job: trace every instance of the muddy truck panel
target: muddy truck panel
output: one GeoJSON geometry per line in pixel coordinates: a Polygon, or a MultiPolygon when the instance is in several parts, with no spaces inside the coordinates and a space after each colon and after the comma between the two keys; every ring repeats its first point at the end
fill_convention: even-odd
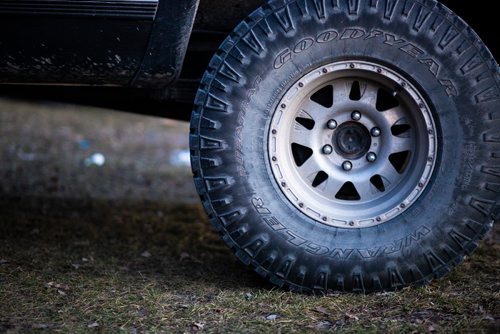
{"type": "Polygon", "coordinates": [[[34,83],[72,85],[76,84],[97,85],[141,86],[145,85],[166,86],[178,77],[189,39],[198,2],[194,0],[170,1],[146,0],[101,0],[85,1],[63,0],[53,1],[14,0],[0,2],[0,80],[5,83],[34,83]]]}

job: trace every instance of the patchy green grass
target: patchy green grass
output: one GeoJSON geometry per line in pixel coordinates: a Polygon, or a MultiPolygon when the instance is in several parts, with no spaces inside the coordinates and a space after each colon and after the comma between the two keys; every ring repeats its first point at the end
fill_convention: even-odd
{"type": "Polygon", "coordinates": [[[499,330],[500,292],[498,280],[500,265],[498,244],[482,244],[472,259],[468,260],[448,277],[423,288],[409,288],[399,292],[364,295],[336,294],[325,296],[300,295],[274,288],[251,271],[239,264],[210,228],[199,205],[158,203],[119,203],[111,201],[75,201],[61,200],[4,198],[0,207],[0,301],[0,331],[17,332],[40,328],[65,331],[84,331],[90,328],[105,330],[139,330],[176,332],[195,331],[219,332],[302,331],[313,329],[338,329],[348,332],[475,331],[495,332],[499,330]]]}

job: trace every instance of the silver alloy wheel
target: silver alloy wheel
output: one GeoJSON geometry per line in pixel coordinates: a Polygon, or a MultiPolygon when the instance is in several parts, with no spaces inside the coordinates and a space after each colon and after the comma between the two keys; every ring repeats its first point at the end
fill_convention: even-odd
{"type": "Polygon", "coordinates": [[[271,119],[268,141],[268,151],[270,166],[276,181],[286,197],[298,210],[317,221],[334,226],[350,228],[369,227],[385,222],[399,215],[413,205],[430,180],[436,159],[437,142],[436,129],[429,107],[419,91],[399,74],[384,66],[364,61],[343,61],[329,64],[310,71],[289,89],[279,103],[271,119]]]}

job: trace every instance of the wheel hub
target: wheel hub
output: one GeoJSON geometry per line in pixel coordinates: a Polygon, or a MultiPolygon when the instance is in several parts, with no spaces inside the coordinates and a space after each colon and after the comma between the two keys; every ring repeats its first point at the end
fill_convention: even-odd
{"type": "Polygon", "coordinates": [[[347,159],[358,159],[365,155],[368,151],[371,145],[371,140],[370,133],[366,127],[359,123],[353,122],[348,122],[341,124],[335,132],[333,138],[333,144],[338,154],[347,159]]]}
{"type": "Polygon", "coordinates": [[[284,195],[300,212],[319,222],[338,227],[352,228],[369,227],[391,220],[401,214],[413,204],[428,184],[436,161],[437,133],[429,107],[419,91],[399,74],[381,65],[363,61],[332,63],[313,70],[305,75],[289,89],[279,103],[271,119],[268,141],[269,163],[277,186],[281,188],[284,195]]]}

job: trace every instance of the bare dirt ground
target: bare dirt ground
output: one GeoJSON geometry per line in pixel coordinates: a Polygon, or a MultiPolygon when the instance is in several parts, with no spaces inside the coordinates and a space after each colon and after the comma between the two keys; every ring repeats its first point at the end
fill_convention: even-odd
{"type": "Polygon", "coordinates": [[[293,332],[339,330],[343,332],[500,332],[500,245],[492,234],[475,254],[447,277],[422,288],[408,288],[398,292],[365,295],[335,294],[324,296],[301,295],[274,288],[239,263],[211,229],[198,201],[189,173],[187,141],[188,124],[103,110],[48,103],[29,103],[0,98],[0,332],[14,333],[40,330],[70,332],[102,331],[111,332],[293,332]]]}

